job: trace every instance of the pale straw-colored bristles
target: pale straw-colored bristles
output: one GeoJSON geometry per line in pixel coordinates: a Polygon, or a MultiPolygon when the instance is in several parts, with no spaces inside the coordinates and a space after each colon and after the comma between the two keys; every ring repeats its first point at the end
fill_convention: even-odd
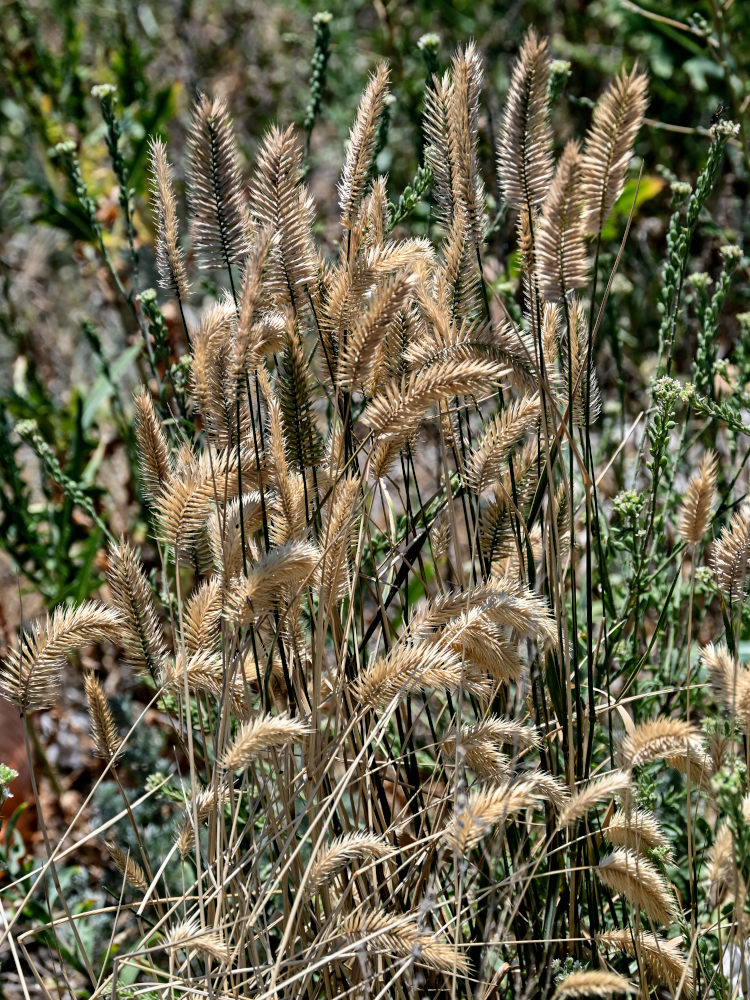
{"type": "Polygon", "coordinates": [[[719,587],[731,603],[741,598],[750,565],[750,504],[746,503],[734,513],[714,543],[712,555],[714,572],[719,587]]]}
{"type": "Polygon", "coordinates": [[[635,727],[633,731],[627,734],[622,741],[619,749],[621,764],[625,769],[641,766],[656,760],[684,753],[689,745],[699,739],[698,731],[690,724],[681,720],[666,718],[658,718],[635,727]]]}
{"type": "Polygon", "coordinates": [[[654,865],[644,857],[624,848],[616,848],[608,855],[601,859],[595,871],[603,883],[614,892],[619,893],[633,905],[643,911],[651,920],[664,925],[670,925],[678,919],[678,911],[674,895],[654,865]]]}
{"type": "Polygon", "coordinates": [[[242,725],[221,759],[221,766],[225,771],[232,772],[248,768],[258,756],[270,750],[283,748],[302,741],[310,732],[310,727],[297,717],[262,715],[242,725]]]}
{"type": "Polygon", "coordinates": [[[149,881],[142,867],[132,857],[129,851],[124,851],[115,841],[109,840],[105,845],[117,869],[124,877],[127,883],[137,890],[144,892],[148,889],[149,881]]]}
{"type": "Polygon", "coordinates": [[[620,951],[632,956],[640,956],[644,964],[648,982],[654,986],[667,985],[674,991],[681,982],[683,995],[693,996],[693,984],[692,975],[681,947],[682,943],[680,936],[667,939],[658,937],[651,933],[645,932],[637,933],[630,929],[623,929],[604,932],[598,935],[597,940],[604,949],[610,951],[620,951]]]}
{"type": "Polygon", "coordinates": [[[424,931],[416,917],[406,918],[388,914],[381,910],[358,911],[349,916],[341,925],[338,932],[354,943],[363,942],[362,946],[368,953],[405,959],[411,959],[417,964],[432,970],[450,975],[455,972],[468,972],[467,959],[447,941],[436,934],[431,934],[424,931]]]}
{"type": "Polygon", "coordinates": [[[115,761],[122,751],[122,741],[110,706],[100,682],[93,674],[87,673],[84,678],[84,688],[88,704],[95,754],[108,762],[115,761]]]}
{"type": "Polygon", "coordinates": [[[552,179],[552,136],[549,120],[547,93],[549,74],[549,60],[547,40],[538,38],[533,29],[529,29],[524,39],[519,56],[513,70],[498,150],[498,164],[500,184],[507,202],[513,207],[527,209],[544,201],[552,179]]]}
{"type": "Polygon", "coordinates": [[[586,233],[593,234],[600,232],[622,190],[625,174],[632,152],[632,147],[642,122],[647,102],[647,77],[635,67],[630,73],[624,72],[602,94],[594,109],[591,126],[586,136],[583,154],[582,184],[585,203],[583,223],[586,233]]]}
{"type": "Polygon", "coordinates": [[[714,452],[709,451],[704,455],[698,470],[689,481],[685,498],[680,508],[678,527],[679,534],[686,545],[697,546],[705,537],[710,521],[717,481],[717,458],[714,452]]]}
{"type": "Polygon", "coordinates": [[[586,816],[593,807],[601,804],[610,802],[614,797],[628,791],[632,782],[631,773],[621,770],[615,770],[601,777],[589,780],[585,786],[577,791],[566,804],[559,817],[560,826],[567,826],[586,816]]]}
{"type": "Polygon", "coordinates": [[[637,987],[624,977],[612,972],[596,970],[584,970],[573,972],[564,978],[558,985],[553,995],[553,1000],[576,1000],[592,997],[596,998],[618,994],[637,992],[637,987]]]}

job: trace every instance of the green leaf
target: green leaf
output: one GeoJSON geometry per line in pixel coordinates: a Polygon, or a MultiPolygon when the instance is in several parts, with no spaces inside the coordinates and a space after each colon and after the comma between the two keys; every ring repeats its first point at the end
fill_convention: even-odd
{"type": "Polygon", "coordinates": [[[611,241],[620,239],[622,235],[623,224],[629,215],[635,197],[635,205],[633,209],[634,219],[638,214],[641,205],[659,195],[666,185],[666,181],[660,177],[652,175],[647,175],[642,177],[639,184],[637,178],[633,178],[626,183],[622,193],[603,228],[602,233],[603,240],[611,241]]]}

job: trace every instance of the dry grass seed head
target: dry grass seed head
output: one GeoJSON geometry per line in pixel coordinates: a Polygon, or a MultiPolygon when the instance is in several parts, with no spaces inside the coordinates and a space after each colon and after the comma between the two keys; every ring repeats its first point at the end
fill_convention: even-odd
{"type": "Polygon", "coordinates": [[[573,972],[562,980],[557,987],[553,995],[553,1000],[577,1000],[581,998],[609,996],[613,994],[632,993],[637,992],[637,987],[624,977],[612,972],[596,970],[583,970],[573,972]]]}
{"type": "Polygon", "coordinates": [[[356,858],[372,858],[381,860],[390,856],[393,852],[393,848],[387,842],[371,833],[363,832],[356,832],[338,837],[325,847],[314,861],[306,884],[308,892],[312,894],[323,885],[330,882],[334,875],[356,858]]]}
{"type": "Polygon", "coordinates": [[[508,457],[513,448],[518,444],[529,430],[533,430],[538,425],[540,413],[539,397],[526,395],[509,405],[486,424],[480,439],[473,449],[467,461],[465,477],[470,489],[477,493],[481,493],[499,481],[508,457]]]}
{"type": "Polygon", "coordinates": [[[699,739],[699,734],[693,725],[681,720],[666,718],[658,718],[636,726],[633,731],[625,736],[619,747],[621,766],[628,769],[644,765],[653,761],[685,752],[687,746],[699,739]]]}
{"type": "Polygon", "coordinates": [[[346,230],[352,229],[371,169],[376,143],[378,123],[383,112],[388,91],[389,70],[385,63],[380,63],[370,78],[365,91],[361,99],[355,121],[350,132],[345,162],[338,188],[342,227],[346,230]]]}
{"type": "Polygon", "coordinates": [[[302,741],[312,730],[297,717],[261,715],[251,721],[242,725],[221,759],[221,766],[225,771],[230,772],[246,769],[261,754],[273,749],[281,749],[293,743],[302,741]]]}
{"type": "Polygon", "coordinates": [[[93,674],[87,673],[84,678],[84,689],[87,700],[94,744],[94,753],[108,762],[115,761],[122,751],[122,740],[108,701],[101,684],[93,674]]]}
{"type": "Polygon", "coordinates": [[[547,91],[549,75],[549,60],[547,40],[538,38],[533,29],[529,29],[524,39],[518,59],[514,65],[507,100],[498,152],[498,163],[500,184],[507,202],[514,208],[529,208],[544,201],[552,179],[552,135],[549,121],[547,91]]]}
{"type": "Polygon", "coordinates": [[[248,569],[247,575],[239,576],[233,580],[227,596],[226,608],[228,616],[236,624],[254,621],[275,607],[288,606],[292,598],[303,587],[316,585],[321,558],[319,550],[311,543],[293,541],[273,548],[248,569]]]}
{"type": "Polygon", "coordinates": [[[149,881],[143,869],[132,857],[129,851],[124,851],[115,841],[107,841],[105,844],[115,866],[129,884],[143,893],[148,889],[149,881]]]}
{"type": "Polygon", "coordinates": [[[642,856],[623,848],[617,848],[600,861],[595,871],[602,882],[614,892],[619,893],[633,905],[645,912],[653,921],[669,926],[679,918],[675,897],[653,864],[642,856]]]}
{"type": "Polygon", "coordinates": [[[734,513],[713,546],[712,560],[717,584],[731,603],[741,598],[750,563],[750,504],[746,503],[734,513]]]}
{"type": "Polygon", "coordinates": [[[747,733],[750,729],[750,669],[745,665],[741,665],[737,659],[731,655],[726,645],[722,643],[718,645],[710,644],[702,649],[701,659],[708,671],[714,693],[730,715],[736,717],[747,733]]]}
{"type": "Polygon", "coordinates": [[[583,195],[581,187],[582,160],[578,143],[572,140],[566,146],[558,163],[550,189],[544,202],[536,249],[536,258],[540,289],[545,299],[555,303],[564,301],[570,292],[587,285],[589,265],[584,238],[581,215],[583,204],[583,195]]]}
{"type": "Polygon", "coordinates": [[[173,468],[167,439],[160,420],[157,416],[150,393],[143,387],[134,395],[135,411],[135,433],[138,444],[139,466],[141,477],[141,489],[149,505],[153,506],[164,485],[172,475],[173,468]]]}
{"type": "Polygon", "coordinates": [[[353,696],[362,704],[370,708],[385,708],[395,699],[416,691],[434,688],[456,691],[463,682],[466,689],[480,696],[488,696],[490,686],[468,678],[459,657],[454,650],[427,643],[395,645],[387,655],[377,658],[353,685],[353,696]]]}
{"type": "Polygon", "coordinates": [[[412,958],[415,964],[450,975],[456,972],[468,972],[468,964],[465,957],[457,953],[456,948],[435,934],[427,934],[421,928],[418,919],[414,916],[403,918],[395,917],[380,910],[358,910],[343,920],[338,932],[354,943],[362,941],[368,952],[402,958],[412,958]]]}
{"type": "Polygon", "coordinates": [[[196,254],[203,268],[225,268],[242,262],[250,247],[251,231],[237,157],[234,130],[226,105],[220,98],[211,99],[202,93],[195,102],[188,140],[190,156],[188,176],[188,198],[191,214],[191,234],[196,254]]]}
{"type": "Polygon", "coordinates": [[[444,836],[448,845],[461,855],[480,843],[493,826],[515,816],[522,811],[535,807],[546,797],[537,782],[524,776],[518,780],[508,782],[494,788],[484,788],[471,791],[465,804],[457,808],[445,828],[444,836]]]}
{"type": "Polygon", "coordinates": [[[111,593],[112,603],[123,619],[120,637],[128,661],[135,669],[146,671],[155,679],[158,675],[167,654],[167,649],[164,634],[158,619],[154,597],[139,554],[129,543],[122,539],[118,545],[111,544],[109,549],[107,577],[111,593]]]}
{"type": "Polygon", "coordinates": [[[659,849],[665,853],[666,858],[671,857],[669,843],[655,815],[645,810],[637,809],[632,809],[628,811],[618,811],[613,814],[604,830],[607,839],[615,845],[627,848],[633,852],[642,853],[646,850],[659,849]]]}
{"type": "Polygon", "coordinates": [[[639,956],[643,962],[649,983],[654,986],[669,985],[673,991],[682,981],[684,993],[688,996],[693,996],[693,981],[686,959],[682,951],[680,936],[669,939],[660,938],[648,932],[635,933],[629,929],[607,931],[598,935],[597,940],[604,949],[620,951],[632,956],[639,956]]]}
{"type": "Polygon", "coordinates": [[[87,601],[75,608],[59,607],[42,622],[35,622],[19,636],[19,648],[8,655],[0,666],[0,696],[16,704],[24,711],[46,708],[55,703],[61,694],[63,669],[68,655],[73,651],[101,641],[118,642],[123,632],[123,621],[118,612],[95,601],[87,601]]]}
{"type": "Polygon", "coordinates": [[[157,221],[157,238],[156,263],[161,287],[171,290],[184,302],[188,298],[190,289],[182,250],[179,244],[179,235],[176,200],[172,180],[172,168],[167,158],[165,143],[158,137],[150,140],[151,183],[153,203],[157,221]]]}
{"type": "Polygon", "coordinates": [[[632,779],[629,771],[615,770],[599,778],[590,779],[582,789],[577,790],[567,803],[559,816],[559,822],[561,826],[568,826],[586,815],[594,806],[611,801],[613,797],[626,791],[631,788],[632,779]]]}
{"type": "Polygon", "coordinates": [[[180,949],[186,952],[197,951],[209,956],[217,962],[226,964],[229,958],[227,944],[224,938],[217,930],[202,929],[198,918],[194,918],[172,925],[164,935],[164,945],[167,950],[180,949]]]}
{"type": "Polygon", "coordinates": [[[593,111],[592,123],[587,133],[584,147],[582,181],[585,209],[583,222],[586,233],[595,234],[600,231],[622,190],[625,174],[632,152],[632,147],[642,122],[647,102],[647,77],[635,67],[629,74],[624,71],[603,93],[593,111]]]}
{"type": "Polygon", "coordinates": [[[273,125],[266,135],[257,158],[251,191],[252,214],[264,230],[274,234],[274,245],[265,272],[264,295],[274,298],[297,314],[304,314],[309,306],[307,290],[313,284],[317,268],[312,233],[314,207],[307,187],[301,180],[303,149],[291,126],[284,131],[273,125]]]}
{"type": "Polygon", "coordinates": [[[696,546],[702,541],[706,533],[710,520],[717,482],[717,455],[712,451],[707,451],[702,460],[698,470],[690,479],[685,497],[680,509],[678,528],[680,536],[686,545],[696,546]]]}

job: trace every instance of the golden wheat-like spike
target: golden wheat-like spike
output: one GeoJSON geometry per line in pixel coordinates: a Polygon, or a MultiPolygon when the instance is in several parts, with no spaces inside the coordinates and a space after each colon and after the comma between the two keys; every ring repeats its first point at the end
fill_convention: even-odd
{"type": "Polygon", "coordinates": [[[204,692],[220,702],[224,697],[230,700],[232,713],[237,716],[245,716],[247,712],[245,693],[240,679],[233,684],[228,683],[220,654],[204,650],[200,650],[193,654],[184,656],[180,653],[172,660],[165,661],[162,668],[160,679],[162,686],[176,695],[184,694],[186,686],[189,693],[204,692]]]}
{"type": "Polygon", "coordinates": [[[665,925],[669,925],[678,919],[678,911],[675,897],[654,865],[644,857],[624,848],[615,848],[612,852],[601,860],[595,871],[600,880],[614,892],[618,893],[640,909],[652,920],[665,925]]]}
{"type": "Polygon", "coordinates": [[[466,765],[482,777],[496,779],[508,776],[510,758],[499,750],[500,746],[510,744],[513,748],[515,755],[520,750],[539,745],[539,734],[534,728],[516,721],[497,717],[492,717],[470,726],[462,726],[457,733],[455,729],[444,738],[440,745],[444,752],[457,757],[462,757],[466,765]]]}
{"type": "Polygon", "coordinates": [[[97,642],[106,641],[118,643],[123,629],[123,622],[117,611],[94,601],[87,601],[75,608],[58,607],[44,622],[35,622],[19,636],[19,648],[8,655],[0,666],[0,696],[16,704],[25,712],[45,708],[53,704],[60,695],[63,669],[69,652],[97,642]]]}
{"type": "Polygon", "coordinates": [[[520,634],[556,643],[556,623],[546,603],[540,596],[510,580],[492,581],[467,591],[450,591],[427,603],[410,624],[410,634],[414,636],[427,635],[430,630],[447,624],[452,619],[478,607],[485,616],[498,625],[513,629],[520,634]]]}
{"type": "Polygon", "coordinates": [[[562,827],[570,825],[587,814],[591,808],[602,803],[611,801],[614,796],[626,791],[631,787],[632,777],[627,771],[615,770],[601,777],[589,780],[586,785],[572,796],[560,814],[559,822],[562,827]]]}
{"type": "Polygon", "coordinates": [[[517,642],[502,635],[500,627],[483,613],[482,608],[475,608],[453,620],[441,631],[431,638],[431,642],[451,648],[462,661],[473,663],[480,671],[484,671],[497,682],[503,684],[519,681],[523,673],[523,665],[518,654],[517,642]]]}
{"type": "Polygon", "coordinates": [[[407,344],[403,355],[413,368],[425,367],[440,362],[457,362],[477,359],[492,360],[507,368],[506,380],[521,395],[538,391],[539,379],[533,362],[534,348],[526,340],[522,332],[509,325],[504,327],[465,321],[452,325],[446,321],[447,313],[440,304],[433,299],[433,291],[418,283],[417,287],[419,311],[425,321],[425,331],[407,344]]]}
{"type": "Polygon", "coordinates": [[[287,589],[297,590],[304,586],[316,585],[321,557],[320,551],[311,543],[295,541],[273,548],[248,569],[247,576],[240,576],[233,581],[227,596],[227,610],[232,622],[241,623],[253,621],[285,601],[285,593],[287,589]]]}
{"type": "Polygon", "coordinates": [[[137,670],[147,670],[153,678],[157,677],[167,653],[163,632],[158,620],[153,593],[145,574],[140,557],[133,547],[122,539],[118,545],[110,544],[107,575],[114,606],[121,615],[123,625],[120,638],[128,660],[137,670]]]}
{"type": "Polygon", "coordinates": [[[587,368],[589,364],[589,339],[588,320],[584,303],[574,298],[569,305],[568,312],[570,335],[562,334],[560,343],[563,372],[563,391],[566,398],[570,387],[573,391],[572,405],[574,422],[578,427],[586,424],[586,393],[589,392],[589,408],[588,419],[591,424],[598,418],[601,410],[601,400],[596,372],[593,362],[593,351],[591,355],[591,365],[587,368]]]}
{"type": "Polygon", "coordinates": [[[433,175],[433,187],[437,218],[444,228],[448,228],[453,217],[455,205],[454,163],[449,121],[449,108],[453,101],[454,86],[449,74],[445,73],[442,78],[434,77],[431,84],[425,91],[425,111],[423,121],[424,130],[427,141],[425,156],[433,175]]]}
{"type": "Polygon", "coordinates": [[[181,949],[189,953],[197,951],[209,956],[217,962],[223,964],[227,964],[229,960],[229,955],[227,943],[221,934],[215,930],[202,928],[197,917],[177,923],[171,926],[164,935],[164,947],[168,950],[181,949]]]}
{"type": "Polygon", "coordinates": [[[570,792],[563,782],[562,779],[539,768],[534,768],[521,773],[523,778],[533,784],[542,797],[551,805],[555,812],[559,813],[565,806],[570,798],[570,792]]]}
{"type": "Polygon", "coordinates": [[[528,209],[541,203],[547,194],[552,178],[552,136],[548,116],[547,90],[549,75],[549,60],[547,40],[538,38],[533,29],[529,29],[524,39],[518,59],[514,64],[498,150],[498,163],[500,184],[506,200],[511,207],[528,209]]]}
{"type": "Polygon", "coordinates": [[[710,450],[705,453],[698,470],[690,479],[683,503],[680,508],[678,530],[681,538],[687,545],[696,546],[704,539],[710,521],[717,481],[717,455],[710,450]]]}
{"type": "Polygon", "coordinates": [[[605,950],[616,950],[635,957],[639,955],[643,961],[648,980],[653,985],[668,985],[672,990],[676,989],[679,983],[683,983],[683,991],[688,997],[693,995],[693,982],[687,961],[682,951],[680,937],[664,939],[647,932],[636,933],[628,929],[603,932],[596,937],[598,942],[605,950]]]}
{"type": "Polygon", "coordinates": [[[688,775],[693,786],[710,790],[711,782],[715,770],[711,756],[706,751],[700,739],[696,738],[687,741],[679,750],[664,757],[665,763],[684,774],[688,775]]]}
{"type": "Polygon", "coordinates": [[[135,429],[139,452],[139,467],[141,475],[141,488],[146,499],[152,507],[157,497],[172,473],[172,464],[167,439],[160,421],[156,414],[151,396],[146,389],[142,388],[134,396],[136,411],[135,429]]]}
{"type": "Polygon", "coordinates": [[[387,177],[380,175],[373,181],[370,193],[363,204],[363,214],[366,221],[366,227],[364,237],[364,246],[369,251],[376,251],[385,246],[385,235],[388,227],[389,215],[387,188],[387,177]]]}
{"type": "MultiPolygon", "coordinates": [[[[252,558],[254,554],[252,535],[262,525],[262,506],[260,492],[252,491],[231,500],[222,511],[213,510],[207,520],[207,533],[213,559],[214,569],[225,583],[243,571],[243,532],[244,534],[245,558],[252,558]]],[[[275,509],[275,501],[269,497],[266,501],[266,509],[275,509]]]]}
{"type": "Polygon", "coordinates": [[[623,767],[628,769],[646,764],[658,759],[678,754],[685,751],[686,746],[699,740],[699,734],[695,727],[685,721],[661,717],[639,725],[624,737],[619,748],[620,759],[623,767]]]}
{"type": "MultiPolygon", "coordinates": [[[[428,643],[394,646],[389,653],[376,659],[366,671],[358,678],[353,687],[354,696],[361,703],[370,708],[384,708],[394,699],[421,689],[446,688],[455,692],[465,679],[461,661],[453,650],[428,643]]],[[[477,693],[488,694],[487,685],[483,685],[477,693]]],[[[474,683],[466,682],[467,689],[476,690],[474,683]]]]}
{"type": "Polygon", "coordinates": [[[225,102],[219,98],[211,99],[202,93],[195,102],[188,140],[190,157],[188,176],[188,198],[191,214],[191,234],[197,258],[203,268],[230,267],[243,261],[251,246],[251,230],[242,185],[233,126],[225,102]]]}
{"type": "Polygon", "coordinates": [[[161,138],[152,138],[150,144],[150,156],[152,196],[157,222],[157,239],[156,262],[161,287],[171,290],[183,301],[188,298],[190,289],[182,250],[179,244],[179,233],[176,201],[172,180],[172,168],[167,158],[166,147],[161,138]]]}
{"type": "Polygon", "coordinates": [[[731,655],[725,644],[710,644],[702,649],[702,661],[708,670],[713,691],[730,714],[737,717],[746,732],[750,727],[750,670],[731,655]]]}
{"type": "Polygon", "coordinates": [[[731,603],[741,598],[750,565],[750,503],[746,503],[734,513],[713,546],[713,567],[718,585],[731,603]]]}
{"type": "Polygon", "coordinates": [[[587,284],[588,276],[588,264],[581,217],[583,202],[581,183],[582,161],[579,144],[573,140],[567,144],[557,165],[552,183],[544,203],[539,227],[536,251],[537,271],[541,293],[549,302],[563,302],[570,292],[587,284]]]}
{"type": "Polygon", "coordinates": [[[558,985],[553,995],[553,1000],[577,1000],[581,998],[609,996],[613,994],[632,993],[637,992],[637,987],[621,975],[607,971],[595,970],[582,970],[573,972],[562,980],[558,985]]]}
{"type": "Polygon", "coordinates": [[[511,764],[509,756],[500,751],[495,743],[489,740],[473,740],[465,744],[456,745],[456,739],[447,739],[441,743],[441,748],[450,756],[455,757],[457,763],[462,763],[480,777],[489,780],[498,781],[509,778],[511,764]]]}
{"type": "Polygon", "coordinates": [[[309,726],[297,717],[291,718],[283,714],[278,716],[262,715],[242,725],[221,759],[221,767],[226,771],[230,772],[246,769],[260,755],[272,749],[281,749],[293,743],[302,741],[311,731],[309,726]]]}
{"type": "Polygon", "coordinates": [[[275,236],[275,245],[267,269],[265,288],[268,294],[287,302],[292,310],[299,313],[307,309],[308,303],[306,289],[313,284],[316,270],[314,248],[312,238],[313,204],[305,184],[301,183],[302,148],[292,127],[282,130],[275,126],[267,132],[257,159],[251,193],[252,211],[262,227],[275,236]]]}
{"type": "Polygon", "coordinates": [[[585,139],[581,181],[585,207],[583,221],[585,232],[592,235],[600,232],[621,192],[634,141],[642,123],[647,101],[648,78],[636,66],[629,74],[624,71],[603,93],[593,111],[592,122],[585,139]]]}
{"type": "Polygon", "coordinates": [[[491,741],[499,744],[513,747],[514,752],[540,746],[541,741],[539,732],[535,727],[516,720],[497,716],[491,716],[474,724],[461,727],[459,733],[445,739],[450,740],[455,744],[457,738],[460,744],[467,746],[476,741],[491,741]]]}
{"type": "Polygon", "coordinates": [[[450,975],[456,972],[468,972],[468,964],[464,956],[457,953],[456,948],[436,934],[428,934],[421,927],[417,916],[398,917],[380,910],[364,910],[360,908],[343,920],[338,927],[338,933],[371,953],[411,959],[418,965],[450,975]]]}
{"type": "Polygon", "coordinates": [[[538,425],[540,414],[539,396],[524,396],[507,407],[486,424],[480,439],[472,451],[467,461],[465,475],[467,483],[474,492],[481,493],[498,481],[510,452],[521,440],[527,432],[538,425]]]}
{"type": "Polygon", "coordinates": [[[361,858],[385,859],[393,853],[393,848],[381,838],[371,833],[363,832],[356,832],[338,837],[325,847],[313,864],[306,885],[307,892],[312,894],[323,885],[331,882],[333,876],[352,861],[361,858]]]}
{"type": "Polygon", "coordinates": [[[287,458],[287,443],[285,437],[280,403],[265,373],[259,370],[259,377],[268,415],[268,433],[270,466],[269,471],[269,478],[277,493],[276,509],[272,522],[272,540],[279,545],[302,537],[306,530],[306,522],[304,502],[304,494],[301,477],[291,472],[287,458]]]}
{"type": "Polygon", "coordinates": [[[199,326],[192,336],[192,358],[191,379],[193,395],[210,437],[220,447],[230,447],[242,438],[249,422],[245,393],[238,394],[239,385],[232,377],[232,357],[235,338],[237,315],[233,302],[228,298],[221,302],[212,304],[203,312],[199,326]],[[240,402],[240,424],[238,432],[236,405],[240,402]]]}
{"type": "Polygon", "coordinates": [[[475,846],[489,833],[491,827],[505,821],[530,808],[535,807],[546,797],[537,783],[532,779],[523,777],[518,780],[508,782],[494,788],[483,788],[471,791],[465,804],[457,809],[450,819],[443,834],[449,846],[462,855],[475,846]]]}
{"type": "Polygon", "coordinates": [[[321,536],[323,551],[323,556],[321,565],[320,600],[323,605],[332,600],[337,602],[347,592],[349,580],[349,554],[351,547],[356,514],[361,497],[361,485],[357,476],[349,476],[337,484],[331,496],[321,536]]]}
{"type": "Polygon", "coordinates": [[[130,885],[142,892],[148,889],[149,881],[142,867],[132,857],[129,851],[125,851],[114,841],[105,841],[106,847],[116,868],[130,885]]]}
{"type": "Polygon", "coordinates": [[[388,90],[389,70],[385,63],[380,63],[371,77],[360,102],[355,121],[350,132],[345,162],[338,188],[342,227],[346,230],[352,230],[369,176],[375,151],[378,123],[383,111],[388,90]]]}
{"type": "Polygon", "coordinates": [[[436,403],[454,396],[480,394],[487,391],[507,374],[507,369],[492,361],[474,360],[456,363],[436,363],[418,371],[408,384],[392,384],[370,402],[365,413],[365,419],[376,435],[381,438],[398,438],[404,440],[417,429],[422,418],[427,410],[436,403]]]}
{"type": "Polygon", "coordinates": [[[340,345],[337,378],[340,388],[349,391],[356,389],[370,379],[377,356],[377,351],[398,319],[400,311],[405,308],[414,283],[413,277],[405,272],[398,273],[380,284],[373,294],[366,312],[360,316],[353,329],[340,345]]]}
{"type": "Polygon", "coordinates": [[[510,476],[510,466],[493,490],[493,497],[485,506],[481,507],[479,531],[482,551],[486,559],[494,563],[499,559],[517,558],[518,540],[514,530],[513,515],[524,516],[533,498],[538,482],[538,447],[536,441],[531,441],[524,446],[518,454],[512,458],[513,477],[510,476]]]}
{"type": "Polygon", "coordinates": [[[265,227],[258,234],[245,263],[235,337],[233,342],[232,357],[233,364],[232,379],[237,391],[241,391],[245,375],[254,370],[263,355],[269,353],[281,345],[281,336],[268,338],[267,323],[256,321],[262,302],[262,294],[264,290],[264,280],[270,257],[274,252],[278,239],[269,226],[265,227]]]}
{"type": "Polygon", "coordinates": [[[617,811],[612,816],[604,829],[607,839],[617,846],[623,847],[637,853],[642,853],[646,850],[660,849],[668,859],[670,855],[670,848],[669,843],[655,815],[647,810],[632,809],[628,811],[617,811]]]}
{"type": "Polygon", "coordinates": [[[455,326],[463,316],[476,322],[482,315],[482,302],[481,277],[476,249],[469,239],[470,234],[468,218],[464,204],[460,201],[456,206],[446,237],[441,247],[442,255],[439,280],[441,291],[441,306],[445,309],[449,323],[455,326]]]}
{"type": "Polygon", "coordinates": [[[109,762],[116,760],[122,751],[122,741],[110,706],[101,684],[93,674],[87,673],[84,678],[84,689],[87,700],[94,744],[94,752],[98,756],[109,762]]]}
{"type": "Polygon", "coordinates": [[[477,248],[484,240],[484,189],[479,171],[477,154],[479,101],[483,75],[481,59],[474,43],[470,42],[463,50],[459,50],[452,61],[453,92],[448,111],[451,149],[454,165],[454,183],[458,200],[462,204],[466,217],[467,238],[477,248]]]}
{"type": "MultiPolygon", "coordinates": [[[[157,498],[156,506],[159,512],[159,526],[162,539],[179,552],[187,552],[205,526],[211,510],[236,496],[239,484],[238,457],[236,450],[225,450],[217,453],[203,452],[197,459],[188,450],[157,498]]],[[[241,452],[242,467],[241,471],[243,490],[257,485],[258,469],[248,453],[241,452]]]]}

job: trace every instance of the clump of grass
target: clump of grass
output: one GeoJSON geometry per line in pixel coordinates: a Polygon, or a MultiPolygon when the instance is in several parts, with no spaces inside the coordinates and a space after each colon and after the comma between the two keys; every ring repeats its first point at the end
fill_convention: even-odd
{"type": "MultiPolygon", "coordinates": [[[[134,397],[142,482],[159,556],[154,579],[131,541],[110,546],[108,602],[62,608],[24,634],[2,665],[2,692],[26,715],[61,696],[66,657],[105,642],[127,661],[149,695],[151,710],[127,729],[95,675],[85,677],[95,750],[120,787],[141,860],[111,839],[108,845],[122,896],[108,911],[116,944],[95,969],[67,906],[44,933],[76,939],[72,968],[89,994],[323,997],[361,996],[587,996],[659,989],[710,996],[726,938],[715,934],[715,910],[747,872],[738,741],[706,744],[695,716],[682,719],[679,671],[688,666],[696,576],[714,529],[714,583],[701,576],[728,645],[706,647],[702,660],[724,709],[747,726],[746,672],[735,656],[750,551],[745,506],[728,519],[726,499],[740,478],[722,468],[722,422],[732,408],[700,404],[713,440],[696,472],[675,416],[696,394],[662,379],[636,457],[612,433],[597,380],[597,335],[615,276],[600,274],[604,228],[623,188],[647,102],[647,79],[637,68],[622,73],[598,98],[583,145],[571,139],[555,162],[549,103],[549,44],[530,30],[514,67],[497,152],[500,189],[517,220],[519,280],[515,313],[488,281],[479,122],[483,75],[478,48],[470,43],[427,88],[424,124],[438,226],[427,238],[392,232],[386,178],[374,176],[379,127],[388,99],[389,69],[377,67],[359,104],[339,181],[340,245],[330,260],[317,242],[301,144],[292,128],[272,127],[263,139],[247,195],[228,109],[218,98],[198,97],[189,138],[189,230],[194,257],[224,284],[215,300],[189,310],[191,256],[182,246],[166,146],[152,144],[160,282],[179,300],[190,350],[189,419],[167,421],[146,387],[134,397]],[[133,733],[150,724],[170,732],[176,754],[169,781],[150,781],[145,792],[176,814],[171,849],[155,856],[123,784],[133,733]],[[708,895],[702,889],[698,844],[726,800],[733,819],[716,833],[708,895]],[[607,507],[601,483],[624,449],[637,487],[607,507]],[[644,806],[664,760],[680,789],[644,806]],[[688,616],[678,587],[684,545],[693,557],[688,616]],[[554,961],[602,964],[573,972],[553,987],[554,961]],[[680,461],[692,473],[681,507],[674,486],[680,461]],[[680,891],[663,862],[671,856],[685,862],[680,891]],[[709,781],[729,760],[735,768],[723,786],[709,781]],[[687,828],[686,843],[672,843],[676,814],[687,828]]],[[[17,966],[27,963],[26,938],[5,925],[17,966]]],[[[716,141],[699,192],[702,207],[719,166],[716,141]]],[[[683,246],[665,320],[675,332],[683,246]]],[[[308,136],[320,108],[314,92],[306,124],[308,136]]],[[[741,933],[743,915],[735,913],[726,934],[741,933]]],[[[716,710],[702,693],[704,718],[716,710]]]]}

